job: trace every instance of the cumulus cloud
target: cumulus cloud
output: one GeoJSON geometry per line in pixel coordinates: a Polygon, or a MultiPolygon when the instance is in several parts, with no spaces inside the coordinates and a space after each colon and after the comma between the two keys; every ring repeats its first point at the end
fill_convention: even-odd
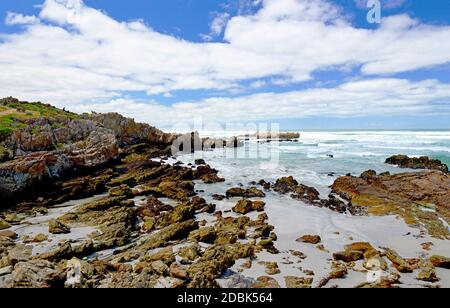
{"type": "Polygon", "coordinates": [[[5,24],[8,25],[23,25],[34,24],[38,22],[39,22],[39,20],[36,16],[32,15],[25,15],[11,12],[7,12],[7,15],[5,19],[5,24]]]}
{"type": "Polygon", "coordinates": [[[152,101],[148,102],[129,99],[117,99],[105,104],[76,104],[71,108],[79,112],[89,111],[93,109],[103,112],[117,111],[140,120],[167,127],[174,123],[185,123],[191,126],[193,119],[202,119],[204,123],[211,122],[255,121],[273,119],[316,117],[349,117],[373,115],[382,115],[441,114],[450,112],[450,106],[447,102],[450,98],[450,85],[441,83],[435,80],[426,80],[418,82],[413,82],[403,79],[379,78],[377,79],[353,81],[345,83],[333,88],[318,88],[280,93],[271,92],[230,98],[220,97],[213,97],[197,102],[182,102],[169,106],[164,106],[152,101]]]}
{"type": "MultiPolygon", "coordinates": [[[[338,88],[276,94],[261,94],[240,99],[216,98],[192,104],[178,103],[170,107],[127,100],[127,93],[140,92],[152,96],[158,94],[168,95],[179,90],[210,90],[234,93],[246,84],[253,89],[262,89],[267,85],[253,80],[271,80],[273,86],[283,86],[312,79],[313,73],[320,70],[337,69],[351,72],[353,67],[366,78],[387,74],[392,74],[441,65],[450,62],[450,26],[427,25],[406,15],[385,17],[378,29],[359,28],[351,24],[340,7],[327,0],[264,0],[251,2],[252,7],[258,5],[258,11],[232,17],[223,15],[212,28],[214,33],[224,33],[224,43],[195,43],[155,31],[141,21],[119,22],[103,12],[87,6],[80,0],[45,0],[38,17],[32,18],[17,14],[11,15],[10,23],[22,21],[27,24],[23,32],[12,34],[0,34],[0,96],[12,95],[31,100],[39,100],[80,109],[108,110],[119,102],[127,102],[131,111],[145,107],[155,114],[182,110],[189,115],[189,106],[213,116],[218,109],[234,120],[244,114],[232,110],[231,106],[248,109],[243,118],[250,113],[263,118],[265,113],[280,116],[273,111],[274,102],[285,102],[280,110],[310,110],[318,109],[302,98],[311,93],[325,93],[340,102],[333,110],[337,114],[345,114],[341,109],[355,101],[344,104],[343,100],[348,92],[338,88]],[[264,101],[275,100],[268,104],[257,104],[256,99],[264,101]],[[299,103],[306,104],[308,108],[299,108],[299,103]]],[[[440,84],[429,90],[441,93],[445,85],[440,84]]],[[[409,93],[393,91],[398,102],[402,102],[400,96],[409,93]]],[[[392,105],[382,105],[385,111],[390,106],[396,111],[392,105]]],[[[417,109],[418,101],[413,101],[413,107],[417,109]]]]}

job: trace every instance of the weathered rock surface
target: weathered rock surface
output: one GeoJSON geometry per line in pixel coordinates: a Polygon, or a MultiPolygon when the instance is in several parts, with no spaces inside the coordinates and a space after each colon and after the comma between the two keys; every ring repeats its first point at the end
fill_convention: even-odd
{"type": "Polygon", "coordinates": [[[419,226],[427,230],[429,234],[435,237],[445,239],[450,239],[450,232],[441,219],[450,222],[450,175],[437,171],[425,171],[416,173],[407,173],[392,175],[387,174],[383,175],[375,175],[360,177],[345,176],[337,179],[332,186],[333,192],[350,201],[353,206],[364,208],[369,214],[378,215],[397,215],[401,217],[410,225],[415,226],[419,226]]]}
{"type": "Polygon", "coordinates": [[[304,235],[302,236],[295,241],[300,242],[312,244],[319,244],[321,241],[321,237],[317,235],[304,235]]]}

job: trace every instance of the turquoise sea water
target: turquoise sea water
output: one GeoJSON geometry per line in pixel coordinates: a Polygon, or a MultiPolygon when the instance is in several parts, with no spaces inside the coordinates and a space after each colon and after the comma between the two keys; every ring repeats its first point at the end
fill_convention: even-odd
{"type": "Polygon", "coordinates": [[[428,156],[439,159],[450,166],[450,131],[369,131],[365,132],[302,132],[299,142],[268,143],[264,144],[259,143],[255,140],[247,141],[245,148],[219,150],[198,154],[204,157],[228,179],[233,179],[244,184],[246,180],[256,181],[260,179],[273,180],[281,176],[292,175],[296,177],[303,183],[315,186],[325,192],[337,177],[350,173],[356,175],[366,170],[371,169],[381,172],[388,171],[396,173],[406,171],[397,167],[384,164],[386,158],[396,154],[405,154],[411,156],[428,156]]]}

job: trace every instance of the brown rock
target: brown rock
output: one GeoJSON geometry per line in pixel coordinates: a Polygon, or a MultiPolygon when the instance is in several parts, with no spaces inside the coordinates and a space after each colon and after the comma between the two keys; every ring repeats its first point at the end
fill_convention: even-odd
{"type": "Polygon", "coordinates": [[[311,288],[311,285],[313,281],[313,278],[296,277],[292,276],[287,276],[285,277],[286,287],[290,289],[297,288],[311,288]]]}
{"type": "Polygon", "coordinates": [[[16,233],[10,230],[2,230],[4,231],[0,231],[0,237],[3,237],[11,239],[15,239],[19,236],[16,233]]]}
{"type": "Polygon", "coordinates": [[[253,200],[252,205],[253,210],[260,212],[264,211],[264,210],[266,203],[262,201],[254,201],[253,200]]]}
{"type": "Polygon", "coordinates": [[[247,199],[242,199],[237,203],[235,207],[233,207],[233,211],[237,213],[245,215],[246,214],[252,211],[253,211],[253,202],[247,199]]]}
{"type": "Polygon", "coordinates": [[[333,256],[334,260],[339,261],[343,261],[347,263],[356,261],[364,259],[364,255],[362,252],[358,251],[343,251],[341,252],[337,252],[333,254],[333,256]]]}
{"type": "Polygon", "coordinates": [[[57,220],[52,220],[48,222],[49,228],[49,232],[53,234],[67,234],[71,232],[70,227],[63,223],[57,220]]]}
{"type": "Polygon", "coordinates": [[[315,245],[321,242],[321,237],[317,235],[306,235],[302,236],[295,241],[300,242],[306,243],[313,244],[315,245]]]}
{"type": "Polygon", "coordinates": [[[450,258],[436,255],[435,255],[430,258],[431,263],[436,267],[448,269],[450,269],[450,258]]]}
{"type": "Polygon", "coordinates": [[[261,289],[269,288],[267,289],[276,288],[281,288],[281,287],[277,281],[274,278],[266,276],[262,276],[257,278],[257,281],[252,287],[252,288],[261,289]]]}

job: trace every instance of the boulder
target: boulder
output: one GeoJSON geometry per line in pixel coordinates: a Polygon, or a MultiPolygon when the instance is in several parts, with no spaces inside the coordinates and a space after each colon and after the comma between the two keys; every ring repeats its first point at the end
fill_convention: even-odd
{"type": "Polygon", "coordinates": [[[205,227],[191,232],[189,239],[195,240],[199,242],[207,243],[212,244],[216,240],[217,236],[215,228],[212,226],[210,227],[205,227]]]}
{"type": "Polygon", "coordinates": [[[11,227],[11,225],[3,219],[1,217],[0,219],[0,230],[2,230],[7,229],[11,227]]]}
{"type": "Polygon", "coordinates": [[[10,230],[2,230],[4,231],[0,231],[0,237],[3,237],[11,239],[15,239],[19,236],[16,233],[10,230]]]}
{"type": "Polygon", "coordinates": [[[321,237],[317,235],[306,235],[302,236],[295,241],[300,242],[312,244],[319,244],[321,241],[321,237]]]}
{"type": "Polygon", "coordinates": [[[310,278],[298,277],[291,276],[288,276],[284,277],[286,285],[286,286],[288,289],[299,288],[311,288],[312,282],[313,282],[313,278],[309,277],[310,278]]]}
{"type": "Polygon", "coordinates": [[[49,220],[48,227],[49,233],[56,234],[67,234],[71,232],[71,230],[69,226],[60,221],[56,220],[51,220],[50,222],[49,220]]]}
{"type": "Polygon", "coordinates": [[[391,249],[386,249],[385,253],[387,258],[389,259],[397,270],[402,273],[409,273],[413,271],[411,267],[406,260],[401,257],[397,252],[391,249]]]}
{"type": "Polygon", "coordinates": [[[131,189],[128,185],[123,184],[123,185],[118,186],[111,188],[108,192],[110,197],[130,197],[134,194],[133,193],[131,189]]]}
{"type": "Polygon", "coordinates": [[[252,204],[252,209],[259,212],[265,211],[264,210],[266,203],[262,201],[253,201],[252,204]]]}
{"type": "Polygon", "coordinates": [[[281,287],[277,281],[277,280],[271,277],[265,276],[261,276],[259,277],[258,277],[256,282],[252,287],[252,288],[261,289],[266,289],[281,288],[281,287]]]}
{"type": "Polygon", "coordinates": [[[427,261],[425,261],[420,263],[419,268],[419,272],[417,276],[418,281],[419,280],[433,283],[439,281],[439,279],[437,276],[435,268],[432,263],[433,262],[427,261]]]}
{"type": "Polygon", "coordinates": [[[354,208],[358,208],[369,214],[378,216],[389,215],[395,215],[403,218],[408,225],[415,227],[420,227],[426,229],[431,236],[440,239],[450,239],[450,231],[444,222],[450,220],[450,175],[437,171],[421,171],[423,172],[404,173],[391,175],[364,177],[358,177],[346,176],[338,178],[332,186],[333,193],[348,201],[354,208]]]}
{"type": "Polygon", "coordinates": [[[386,164],[396,165],[401,168],[418,169],[425,169],[443,171],[441,172],[448,173],[449,171],[447,165],[436,159],[431,159],[427,156],[417,158],[415,157],[411,158],[405,155],[394,155],[386,160],[386,164]]]}
{"type": "Polygon", "coordinates": [[[243,199],[239,201],[238,202],[233,209],[234,212],[245,215],[246,214],[254,210],[253,207],[253,202],[247,199],[243,199]]]}
{"type": "Polygon", "coordinates": [[[429,258],[432,264],[436,267],[448,269],[450,269],[450,258],[442,256],[435,255],[429,258]]]}
{"type": "Polygon", "coordinates": [[[356,261],[364,259],[364,255],[362,252],[358,251],[344,251],[340,252],[337,252],[333,254],[333,259],[337,261],[343,261],[347,263],[356,261]]]}

